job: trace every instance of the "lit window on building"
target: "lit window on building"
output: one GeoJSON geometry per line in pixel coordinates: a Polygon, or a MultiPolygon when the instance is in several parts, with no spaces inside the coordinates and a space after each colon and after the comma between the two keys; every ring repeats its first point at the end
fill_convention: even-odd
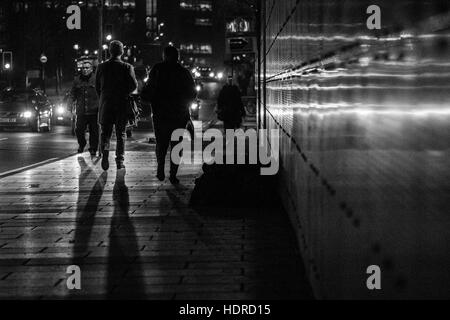
{"type": "Polygon", "coordinates": [[[211,1],[207,1],[203,0],[204,1],[198,1],[198,6],[201,12],[202,11],[212,11],[212,5],[211,1]]]}
{"type": "Polygon", "coordinates": [[[105,0],[104,4],[106,7],[117,8],[121,8],[124,1],[120,0],[105,0]]]}
{"type": "Polygon", "coordinates": [[[157,0],[146,0],[146,30],[146,37],[149,38],[153,38],[157,36],[158,25],[157,12],[157,0]]]}
{"type": "Polygon", "coordinates": [[[195,25],[200,26],[212,26],[212,20],[209,18],[196,18],[195,21],[195,25]]]}
{"type": "Polygon", "coordinates": [[[146,28],[152,30],[156,29],[157,22],[157,18],[155,17],[146,17],[146,28]]]}
{"type": "Polygon", "coordinates": [[[126,8],[135,8],[136,4],[135,1],[130,0],[126,1],[127,0],[123,1],[123,7],[126,8]]]}
{"type": "Polygon", "coordinates": [[[212,1],[210,0],[181,0],[180,3],[180,8],[186,10],[205,11],[212,11],[212,1]]]}
{"type": "Polygon", "coordinates": [[[230,33],[241,33],[253,31],[251,29],[251,25],[250,21],[242,18],[238,18],[232,21],[228,22],[227,21],[226,28],[227,32],[230,33]]]}
{"type": "Polygon", "coordinates": [[[146,0],[146,14],[149,16],[153,16],[157,14],[157,0],[146,0]]]}
{"type": "Polygon", "coordinates": [[[182,44],[180,45],[180,49],[183,53],[192,54],[212,54],[212,46],[209,44],[195,44],[192,43],[188,44],[182,44]]]}
{"type": "Polygon", "coordinates": [[[212,54],[212,46],[208,44],[209,45],[202,45],[200,46],[200,50],[202,54],[212,54]]]}

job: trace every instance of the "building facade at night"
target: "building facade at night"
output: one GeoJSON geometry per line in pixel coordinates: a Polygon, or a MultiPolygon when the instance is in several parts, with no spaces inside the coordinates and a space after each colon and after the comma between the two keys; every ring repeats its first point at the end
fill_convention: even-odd
{"type": "MultiPolygon", "coordinates": [[[[74,59],[82,55],[99,53],[99,20],[100,0],[82,1],[55,0],[51,1],[5,0],[0,3],[0,49],[13,51],[14,60],[14,69],[11,76],[16,86],[25,86],[27,72],[41,70],[43,66],[40,61],[41,55],[45,55],[49,60],[45,65],[45,72],[48,83],[56,80],[56,74],[59,73],[61,81],[72,81],[75,68],[74,59]],[[71,15],[66,12],[68,5],[77,4],[81,10],[81,30],[69,30],[66,25],[67,18],[71,15]],[[5,30],[14,30],[14,34],[10,34],[5,30]]],[[[133,48],[149,41],[146,35],[146,8],[153,0],[103,0],[103,44],[107,45],[110,40],[117,39],[123,41],[126,46],[133,48]]],[[[131,57],[136,53],[127,51],[131,57]]],[[[151,12],[156,17],[156,10],[151,12]]]]}
{"type": "Polygon", "coordinates": [[[172,43],[180,50],[182,62],[187,65],[198,66],[217,67],[223,65],[225,46],[225,22],[223,13],[220,10],[222,5],[220,0],[181,0],[177,1],[160,1],[160,17],[164,21],[163,36],[161,40],[166,44],[172,43]]]}
{"type": "Polygon", "coordinates": [[[95,55],[102,50],[102,59],[108,58],[106,48],[110,40],[119,39],[127,46],[124,60],[137,65],[152,65],[160,59],[162,47],[171,44],[180,49],[182,63],[188,66],[199,66],[215,68],[222,68],[228,58],[226,47],[226,22],[229,17],[238,15],[244,11],[241,2],[232,0],[223,1],[217,0],[103,0],[103,27],[102,46],[99,46],[99,21],[101,0],[84,1],[60,0],[33,1],[28,0],[3,0],[0,5],[0,49],[12,51],[14,56],[14,67],[9,76],[17,86],[27,85],[27,73],[41,73],[43,68],[50,87],[52,82],[71,81],[76,70],[74,60],[83,55],[95,55]],[[69,30],[66,25],[67,18],[71,15],[66,12],[68,5],[77,4],[81,11],[81,30],[69,30]],[[49,58],[44,66],[40,60],[42,54],[49,58]],[[5,31],[8,29],[15,30],[13,35],[5,31]]]}

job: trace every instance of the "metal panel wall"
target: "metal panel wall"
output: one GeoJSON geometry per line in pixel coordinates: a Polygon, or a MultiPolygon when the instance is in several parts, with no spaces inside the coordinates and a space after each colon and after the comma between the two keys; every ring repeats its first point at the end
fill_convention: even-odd
{"type": "Polygon", "coordinates": [[[372,0],[266,0],[266,20],[262,27],[265,31],[267,72],[265,82],[267,92],[266,119],[269,128],[281,128],[280,149],[281,154],[280,191],[292,219],[316,295],[323,298],[450,298],[450,25],[449,1],[378,0],[376,4],[381,8],[382,30],[369,30],[366,25],[368,7],[372,0]],[[371,291],[366,288],[366,268],[370,265],[380,265],[382,277],[382,289],[371,291]]]}

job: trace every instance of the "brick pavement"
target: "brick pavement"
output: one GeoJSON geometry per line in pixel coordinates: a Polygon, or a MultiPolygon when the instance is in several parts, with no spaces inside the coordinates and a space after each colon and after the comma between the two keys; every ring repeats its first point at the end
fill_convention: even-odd
{"type": "Polygon", "coordinates": [[[102,299],[106,298],[171,299],[246,299],[259,298],[282,299],[302,299],[311,297],[293,235],[289,227],[285,214],[273,209],[261,210],[214,208],[197,211],[188,206],[190,194],[201,169],[199,165],[184,165],[180,171],[181,184],[177,187],[158,181],[155,177],[156,162],[153,151],[129,151],[126,156],[127,169],[116,172],[115,167],[106,173],[86,154],[73,156],[0,179],[0,299],[102,299]],[[68,265],[78,265],[81,269],[81,290],[68,290],[66,283],[68,265]]]}

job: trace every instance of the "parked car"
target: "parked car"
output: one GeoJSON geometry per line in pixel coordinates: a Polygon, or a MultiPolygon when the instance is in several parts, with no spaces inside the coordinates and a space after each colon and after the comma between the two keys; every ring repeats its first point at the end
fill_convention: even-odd
{"type": "Polygon", "coordinates": [[[71,103],[70,96],[70,90],[68,90],[64,95],[56,104],[53,111],[53,123],[57,125],[64,125],[73,126],[74,122],[75,122],[74,109],[72,105],[68,105],[71,103]]]}
{"type": "Polygon", "coordinates": [[[26,90],[21,91],[11,87],[7,87],[0,91],[0,129],[9,128],[28,128],[36,132],[49,132],[51,129],[51,122],[53,106],[49,99],[40,89],[26,90]]]}
{"type": "Polygon", "coordinates": [[[201,108],[201,104],[200,99],[196,99],[191,105],[190,107],[190,111],[191,119],[196,120],[200,119],[199,118],[199,112],[201,108]]]}

